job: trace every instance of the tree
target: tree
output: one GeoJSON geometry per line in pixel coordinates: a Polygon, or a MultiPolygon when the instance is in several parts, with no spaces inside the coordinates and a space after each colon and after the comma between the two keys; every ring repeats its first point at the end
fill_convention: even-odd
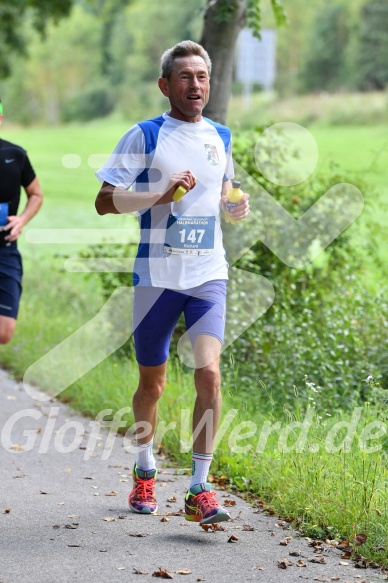
{"type": "Polygon", "coordinates": [[[47,23],[51,20],[56,21],[70,14],[73,0],[17,0],[2,0],[0,4],[0,77],[7,77],[10,73],[9,57],[14,52],[21,54],[26,54],[26,42],[22,31],[25,20],[28,13],[32,14],[33,27],[43,36],[47,23]]]}
{"type": "MultiPolygon", "coordinates": [[[[260,38],[261,19],[260,0],[207,0],[202,35],[200,42],[208,52],[212,62],[212,77],[210,99],[204,113],[212,119],[221,123],[225,123],[232,82],[235,47],[239,33],[246,24],[253,30],[256,36],[260,38]]],[[[287,21],[281,0],[271,0],[271,5],[277,24],[281,25],[287,21]]]]}
{"type": "Polygon", "coordinates": [[[312,27],[312,32],[307,54],[301,73],[300,78],[303,90],[309,91],[334,89],[344,84],[345,51],[349,38],[348,22],[349,18],[348,10],[344,6],[337,4],[328,5],[319,10],[312,27]]]}
{"type": "Polygon", "coordinates": [[[357,61],[358,67],[358,84],[361,89],[370,90],[383,90],[388,84],[388,37],[387,33],[388,27],[388,4],[386,0],[369,0],[364,6],[362,10],[362,23],[360,33],[358,55],[357,61]]]}

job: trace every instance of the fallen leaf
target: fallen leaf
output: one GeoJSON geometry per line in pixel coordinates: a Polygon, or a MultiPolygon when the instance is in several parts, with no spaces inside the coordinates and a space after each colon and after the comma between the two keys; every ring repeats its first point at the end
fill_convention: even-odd
{"type": "Polygon", "coordinates": [[[112,522],[116,520],[115,518],[110,516],[111,517],[107,517],[103,518],[103,520],[108,522],[112,522]]]}
{"type": "Polygon", "coordinates": [[[255,528],[249,525],[245,525],[247,524],[243,525],[242,530],[243,531],[254,531],[255,529],[255,528]]]}
{"type": "Polygon", "coordinates": [[[169,522],[170,519],[164,516],[161,520],[161,522],[169,522]]]}
{"type": "Polygon", "coordinates": [[[184,516],[185,514],[184,510],[183,509],[179,509],[181,510],[168,512],[167,511],[166,516],[184,516]]]}
{"type": "Polygon", "coordinates": [[[138,569],[134,568],[133,567],[133,572],[134,574],[145,575],[149,573],[148,571],[138,569]]]}
{"type": "Polygon", "coordinates": [[[310,562],[320,564],[324,564],[326,563],[326,559],[322,556],[323,557],[315,557],[307,560],[310,562]]]}
{"type": "Polygon", "coordinates": [[[330,582],[330,579],[326,577],[325,577],[318,576],[314,578],[314,581],[326,582],[330,582]]]}
{"type": "Polygon", "coordinates": [[[115,496],[119,493],[116,491],[113,491],[106,493],[105,496],[115,496]]]}
{"type": "Polygon", "coordinates": [[[154,572],[151,576],[158,577],[169,579],[173,579],[173,573],[165,569],[163,569],[159,567],[159,570],[154,572]]]}
{"type": "Polygon", "coordinates": [[[125,519],[126,519],[126,515],[120,515],[119,514],[118,519],[122,519],[120,520],[125,519]]]}
{"type": "Polygon", "coordinates": [[[341,549],[346,548],[351,548],[350,544],[349,546],[349,541],[347,540],[343,540],[345,541],[340,541],[337,546],[337,547],[341,549]]]}
{"type": "Polygon", "coordinates": [[[344,561],[340,561],[339,564],[345,566],[349,565],[349,563],[344,561]]]}
{"type": "Polygon", "coordinates": [[[228,540],[227,542],[230,543],[237,542],[239,540],[237,536],[233,535],[231,535],[228,540]]]}
{"type": "Polygon", "coordinates": [[[302,556],[302,554],[300,550],[296,550],[294,551],[290,551],[289,554],[291,556],[296,556],[294,557],[302,556]]]}
{"type": "Polygon", "coordinates": [[[224,506],[229,507],[234,506],[236,505],[236,501],[228,499],[225,499],[223,502],[224,506]]]}
{"type": "Polygon", "coordinates": [[[10,449],[17,451],[24,451],[24,447],[21,445],[17,444],[10,446],[10,449]]]}
{"type": "Polygon", "coordinates": [[[168,501],[169,502],[177,502],[177,498],[174,496],[173,496],[169,498],[168,501]]]}
{"type": "Polygon", "coordinates": [[[287,559],[283,559],[278,561],[277,562],[278,567],[282,569],[286,569],[294,564],[293,562],[287,559]]]}
{"type": "Polygon", "coordinates": [[[281,540],[279,544],[282,546],[287,546],[292,539],[292,537],[290,536],[288,537],[286,537],[282,540],[281,540]]]}
{"type": "Polygon", "coordinates": [[[307,565],[303,560],[299,559],[296,563],[297,566],[300,567],[307,567],[307,565]]]}
{"type": "Polygon", "coordinates": [[[255,565],[255,567],[253,567],[257,570],[265,570],[263,569],[265,568],[260,565],[255,565]]]}
{"type": "Polygon", "coordinates": [[[67,529],[77,529],[79,525],[78,523],[74,523],[72,524],[66,524],[65,527],[67,529]]]}
{"type": "Polygon", "coordinates": [[[103,552],[103,553],[107,552],[107,549],[99,549],[99,552],[103,552]]]}
{"type": "Polygon", "coordinates": [[[72,519],[76,518],[80,518],[80,515],[67,515],[68,518],[74,518],[72,519]]]}
{"type": "Polygon", "coordinates": [[[357,545],[361,546],[362,545],[366,542],[367,538],[367,535],[360,533],[354,537],[354,539],[357,545]]]}
{"type": "Polygon", "coordinates": [[[192,571],[188,569],[183,569],[175,571],[176,574],[185,575],[192,574],[192,571]]]}
{"type": "Polygon", "coordinates": [[[134,537],[145,537],[150,535],[152,533],[129,533],[129,536],[134,537]]]}
{"type": "Polygon", "coordinates": [[[124,570],[127,568],[123,566],[119,566],[115,568],[118,570],[124,570]]]}
{"type": "Polygon", "coordinates": [[[69,544],[66,546],[70,547],[75,548],[80,548],[81,545],[75,544],[69,544]]]}
{"type": "Polygon", "coordinates": [[[54,526],[53,524],[53,529],[59,529],[60,527],[60,525],[59,524],[55,524],[54,526]]]}
{"type": "Polygon", "coordinates": [[[4,511],[5,514],[9,514],[11,511],[11,509],[10,508],[6,508],[4,511]]]}

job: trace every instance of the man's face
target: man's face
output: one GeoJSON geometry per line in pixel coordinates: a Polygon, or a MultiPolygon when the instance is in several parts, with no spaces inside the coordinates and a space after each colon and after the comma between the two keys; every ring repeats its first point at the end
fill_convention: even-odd
{"type": "Polygon", "coordinates": [[[163,78],[159,78],[158,84],[163,94],[169,99],[171,107],[171,116],[183,121],[194,122],[199,121],[202,117],[202,111],[208,102],[210,89],[210,79],[206,64],[202,58],[198,56],[181,57],[175,60],[174,68],[169,79],[163,78]]]}

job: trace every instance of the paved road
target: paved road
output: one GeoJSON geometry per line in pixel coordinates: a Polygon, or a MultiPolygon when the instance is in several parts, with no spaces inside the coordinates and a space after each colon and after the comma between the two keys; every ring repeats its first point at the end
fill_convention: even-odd
{"type": "Polygon", "coordinates": [[[158,457],[159,475],[157,494],[160,506],[158,516],[141,516],[129,512],[126,499],[132,483],[130,474],[135,454],[126,451],[124,440],[120,436],[109,442],[108,432],[75,413],[68,407],[55,401],[43,403],[27,395],[21,384],[12,380],[4,371],[0,371],[0,425],[2,429],[0,499],[0,583],[90,583],[101,582],[118,583],[154,581],[153,574],[169,571],[174,579],[190,582],[203,581],[222,583],[257,581],[268,583],[312,581],[369,582],[384,580],[383,575],[376,569],[356,569],[352,563],[342,559],[339,550],[326,545],[317,553],[306,539],[299,537],[277,518],[258,511],[236,496],[221,491],[219,495],[230,508],[233,521],[224,524],[224,530],[206,532],[197,524],[186,522],[181,515],[188,478],[167,467],[164,459],[158,457]],[[292,565],[282,569],[277,565],[281,560],[292,561],[292,565]],[[286,547],[279,544],[287,537],[292,537],[286,547]],[[321,560],[325,563],[312,563],[310,559],[321,560]],[[289,554],[300,551],[299,557],[289,554]],[[299,560],[306,566],[296,566],[299,560]],[[228,542],[232,536],[238,540],[228,542]]]}

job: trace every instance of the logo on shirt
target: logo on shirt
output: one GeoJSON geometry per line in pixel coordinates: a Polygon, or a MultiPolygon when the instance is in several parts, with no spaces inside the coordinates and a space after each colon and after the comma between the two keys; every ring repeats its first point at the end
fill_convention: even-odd
{"type": "Polygon", "coordinates": [[[15,161],[15,159],[6,159],[3,161],[7,164],[15,161]]]}
{"type": "Polygon", "coordinates": [[[211,165],[216,166],[219,164],[219,159],[217,149],[215,145],[208,144],[204,144],[207,154],[207,161],[209,161],[211,165]]]}

